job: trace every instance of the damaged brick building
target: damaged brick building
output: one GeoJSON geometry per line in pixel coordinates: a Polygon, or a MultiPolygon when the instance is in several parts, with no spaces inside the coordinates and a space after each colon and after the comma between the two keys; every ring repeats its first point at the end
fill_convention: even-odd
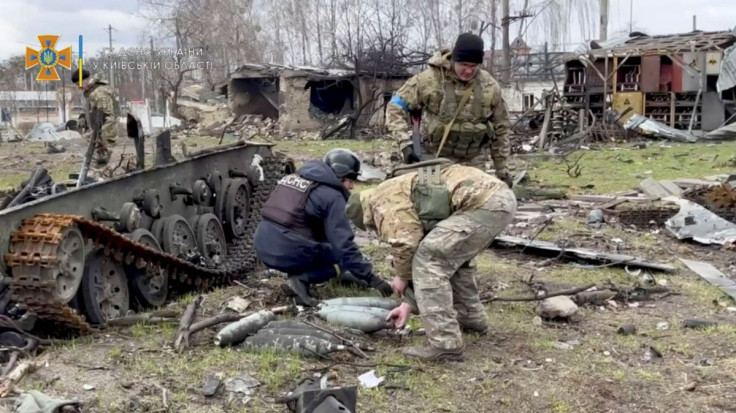
{"type": "Polygon", "coordinates": [[[409,74],[393,74],[369,72],[359,73],[354,71],[273,65],[247,64],[240,67],[230,78],[227,94],[234,115],[253,114],[260,115],[276,120],[283,131],[310,131],[319,130],[343,117],[353,115],[361,108],[356,124],[360,128],[383,128],[385,107],[393,94],[410,76],[409,74]]]}

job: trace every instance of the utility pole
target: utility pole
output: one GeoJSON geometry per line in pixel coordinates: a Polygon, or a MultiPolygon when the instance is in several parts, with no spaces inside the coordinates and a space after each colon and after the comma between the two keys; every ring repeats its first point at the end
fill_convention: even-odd
{"type": "MultiPolygon", "coordinates": [[[[151,73],[151,89],[153,93],[154,99],[153,106],[154,110],[158,110],[159,106],[159,98],[158,91],[156,87],[156,82],[153,70],[151,73]]],[[[150,54],[153,61],[154,51],[154,44],[152,36],[150,38],[150,54]]]]}
{"type": "Polygon", "coordinates": [[[600,31],[599,40],[603,41],[607,40],[608,12],[608,0],[600,0],[600,31]]]}
{"type": "Polygon", "coordinates": [[[630,18],[629,33],[632,33],[633,31],[633,0],[630,0],[630,18]]]}
{"type": "Polygon", "coordinates": [[[502,82],[506,85],[510,84],[511,74],[511,57],[509,33],[509,27],[512,21],[520,20],[534,15],[524,9],[519,15],[511,16],[509,10],[509,0],[502,0],[502,19],[503,37],[502,41],[503,57],[502,82]]]}
{"type": "Polygon", "coordinates": [[[109,72],[109,79],[110,85],[114,90],[114,83],[112,65],[112,57],[113,53],[112,42],[112,37],[111,35],[113,27],[109,24],[107,29],[108,33],[109,41],[109,65],[110,63],[109,72]]]}
{"type": "Polygon", "coordinates": [[[510,51],[509,28],[510,23],[509,8],[509,0],[502,0],[502,29],[503,27],[502,36],[503,61],[502,78],[504,84],[508,85],[510,81],[510,51]]]}

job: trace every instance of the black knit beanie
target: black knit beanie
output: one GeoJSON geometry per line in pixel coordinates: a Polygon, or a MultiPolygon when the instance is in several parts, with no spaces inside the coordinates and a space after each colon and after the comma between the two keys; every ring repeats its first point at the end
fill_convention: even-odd
{"type": "Polygon", "coordinates": [[[483,62],[484,52],[484,42],[480,36],[470,33],[462,33],[457,39],[452,54],[453,60],[456,62],[461,62],[481,64],[483,62]]]}

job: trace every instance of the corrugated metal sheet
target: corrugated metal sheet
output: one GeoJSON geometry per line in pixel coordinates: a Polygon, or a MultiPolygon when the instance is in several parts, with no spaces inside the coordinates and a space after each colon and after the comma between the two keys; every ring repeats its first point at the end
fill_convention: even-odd
{"type": "Polygon", "coordinates": [[[634,130],[643,135],[660,137],[681,142],[693,142],[697,141],[697,138],[687,132],[675,129],[656,121],[652,120],[640,115],[633,114],[626,122],[623,126],[625,130],[634,130]]]}
{"type": "Polygon", "coordinates": [[[717,90],[719,93],[732,88],[736,86],[736,45],[733,45],[724,51],[724,56],[722,60],[719,77],[717,83],[717,90]]]}

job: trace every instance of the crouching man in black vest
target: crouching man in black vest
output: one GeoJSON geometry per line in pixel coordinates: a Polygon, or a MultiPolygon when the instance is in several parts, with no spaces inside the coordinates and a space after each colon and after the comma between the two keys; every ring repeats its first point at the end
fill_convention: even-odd
{"type": "Polygon", "coordinates": [[[255,233],[254,245],[259,258],[267,267],[287,273],[287,280],[284,288],[287,294],[296,298],[297,304],[314,307],[319,302],[311,294],[308,286],[325,282],[337,276],[342,282],[377,289],[385,296],[391,295],[393,291],[391,285],[374,274],[371,263],[364,258],[354,241],[354,235],[345,211],[346,203],[360,172],[360,161],[354,153],[346,149],[333,149],[327,153],[323,161],[311,161],[306,163],[295,173],[281,179],[262,208],[262,220],[255,233]]]}

